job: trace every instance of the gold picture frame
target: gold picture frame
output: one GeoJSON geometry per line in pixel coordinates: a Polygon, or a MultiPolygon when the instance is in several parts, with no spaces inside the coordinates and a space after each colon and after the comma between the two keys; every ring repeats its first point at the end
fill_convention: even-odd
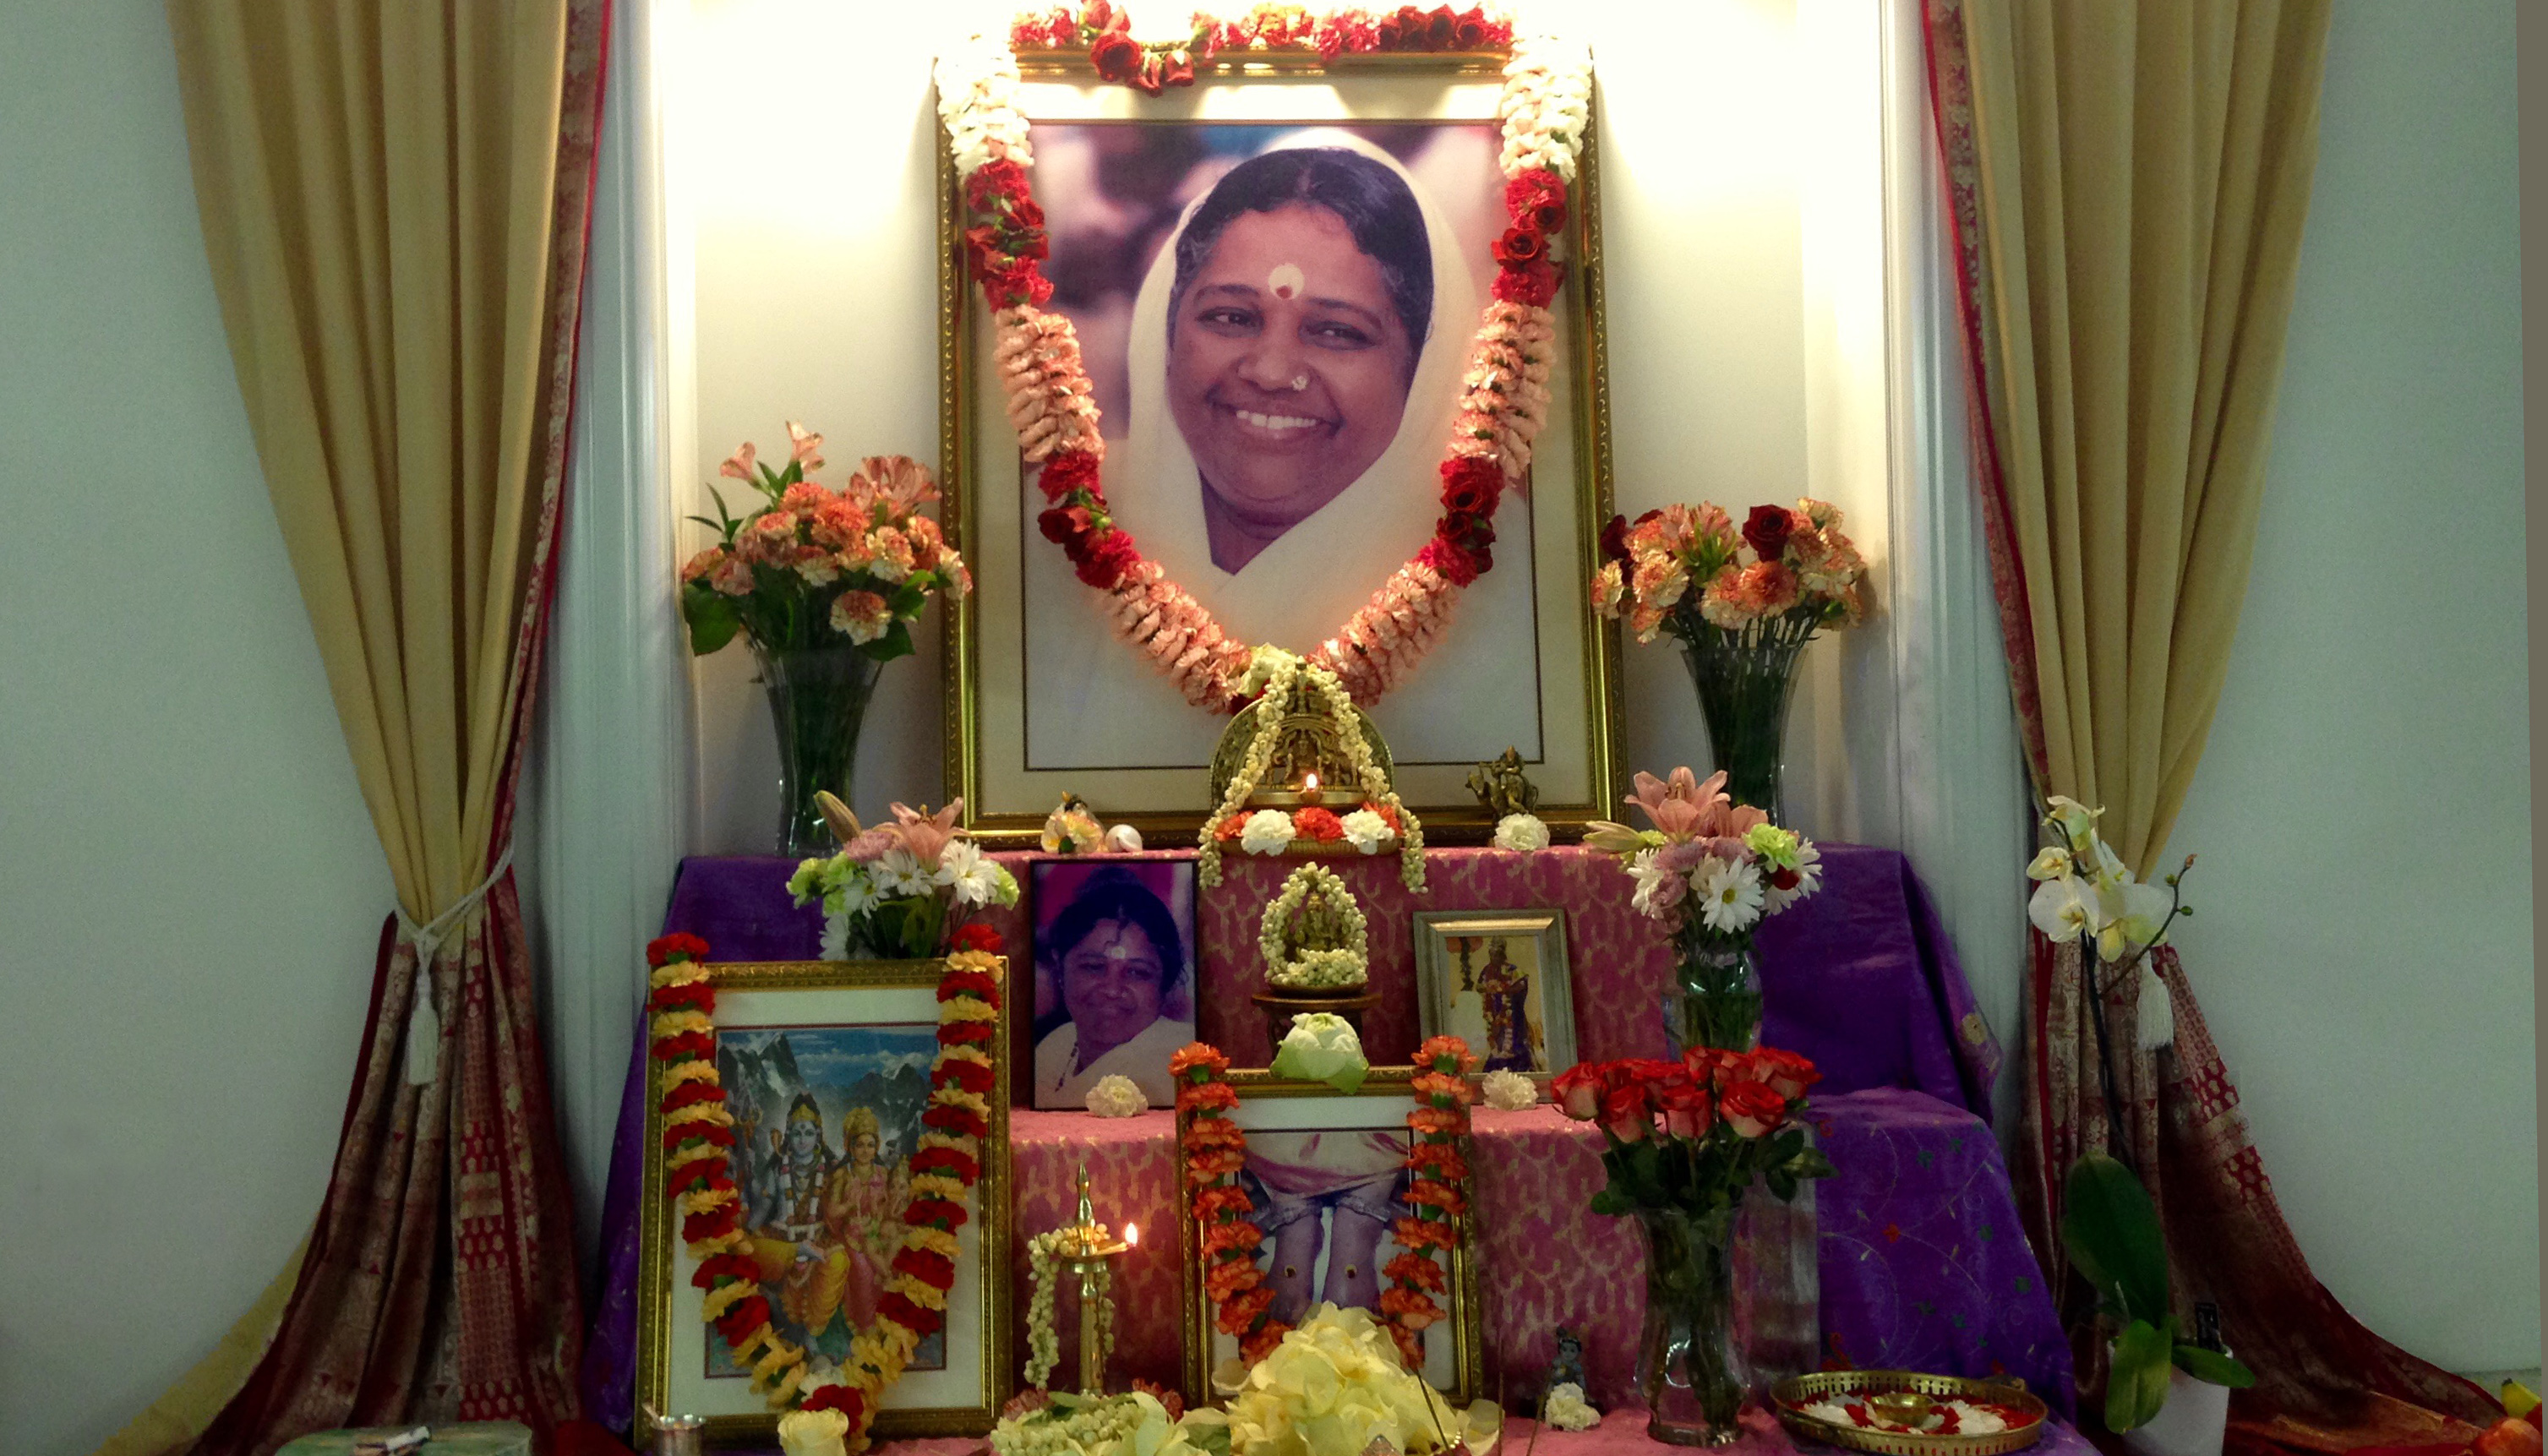
{"type": "MultiPolygon", "coordinates": [[[[991,1429],[1016,1378],[1010,1288],[1011,1161],[1007,1097],[994,1095],[969,1221],[956,1232],[962,1249],[950,1299],[941,1369],[911,1371],[888,1392],[872,1428],[877,1438],[979,1435],[991,1429]],[[927,1404],[911,1404],[913,1394],[933,1397],[927,1404]]],[[[661,1101],[663,1064],[649,1056],[638,1290],[638,1339],[634,1394],[638,1407],[704,1415],[708,1444],[775,1446],[776,1415],[738,1379],[708,1375],[710,1328],[699,1316],[699,1293],[686,1282],[693,1263],[680,1241],[677,1217],[664,1194],[661,1101]]],[[[919,1049],[911,1029],[926,1023],[932,1056],[938,1020],[936,994],[946,962],[932,959],[876,962],[706,962],[715,989],[721,1074],[727,1069],[725,1031],[896,1032],[872,1053],[818,1046],[808,1055],[814,1063],[906,1058],[919,1049]]],[[[1004,997],[990,1052],[998,1086],[1006,1086],[1008,1008],[1004,997]]],[[[796,1086],[813,1097],[825,1117],[842,1103],[839,1087],[800,1080],[796,1086]]],[[[898,1110],[910,1089],[892,1087],[907,1059],[878,1081],[898,1110]]],[[[925,1106],[929,1064],[918,1067],[925,1106]]],[[[756,1053],[756,1069],[777,1059],[756,1053]]]]}
{"type": "MultiPolygon", "coordinates": [[[[1251,1157],[1256,1134],[1288,1132],[1385,1132],[1407,1137],[1406,1113],[1412,1109],[1413,1066],[1373,1067],[1355,1093],[1342,1093],[1325,1083],[1274,1076],[1270,1071],[1231,1069],[1225,1074],[1239,1102],[1228,1115],[1251,1136],[1251,1157]]],[[[1464,1406],[1485,1394],[1483,1307],[1480,1294],[1473,1177],[1461,1190],[1466,1195],[1459,1246],[1446,1252],[1449,1316],[1426,1330],[1429,1379],[1455,1406],[1464,1406]],[[1430,1342],[1438,1333],[1445,1342],[1443,1362],[1434,1365],[1430,1342]]],[[[1190,1212],[1191,1189],[1182,1135],[1188,1114],[1179,1114],[1176,1155],[1181,1264],[1184,1274],[1183,1387],[1189,1406],[1212,1399],[1211,1372],[1218,1361],[1235,1353],[1235,1341],[1213,1327],[1214,1313],[1202,1279],[1200,1230],[1190,1212]]],[[[1462,1140],[1462,1160],[1474,1162],[1467,1138],[1462,1140]]],[[[1264,1248],[1272,1258],[1270,1235],[1264,1248]]]]}
{"type": "MultiPolygon", "coordinates": [[[[942,136],[938,145],[943,528],[974,570],[979,591],[950,605],[943,641],[946,792],[963,800],[967,828],[988,847],[1033,845],[1051,806],[1067,790],[1137,828],[1153,847],[1191,844],[1211,806],[1202,763],[1178,782],[1182,767],[1031,768],[1027,753],[1026,553],[1059,551],[1034,535],[1034,506],[1014,500],[1024,490],[985,360],[988,325],[964,259],[964,198],[942,136]]],[[[1613,511],[1596,124],[1586,127],[1564,242],[1567,276],[1554,305],[1560,323],[1562,369],[1540,455],[1532,509],[1531,624],[1541,757],[1527,759],[1548,794],[1536,812],[1561,830],[1610,816],[1626,786],[1620,630],[1587,608],[1601,527],[1613,511]]],[[[1216,82],[1243,82],[1247,96],[1270,96],[1288,87],[1326,87],[1348,123],[1492,118],[1423,111],[1428,89],[1493,89],[1505,53],[1344,55],[1328,63],[1314,53],[1230,53],[1198,64],[1196,85],[1144,103],[1124,86],[1101,87],[1084,54],[1028,51],[1018,57],[1026,83],[1018,105],[1035,122],[1039,86],[1072,87],[1090,97],[1091,118],[1110,121],[1222,122],[1207,100],[1216,82]]],[[[1446,756],[1406,763],[1397,787],[1437,844],[1485,843],[1496,821],[1462,786],[1469,765],[1505,747],[1500,742],[1455,764],[1446,756]]],[[[1090,631],[1109,630],[1092,609],[1090,631]]]]}
{"type": "Polygon", "coordinates": [[[1459,1035],[1481,1056],[1480,1070],[1516,1070],[1543,1085],[1578,1061],[1564,910],[1555,908],[1418,911],[1413,914],[1412,936],[1418,995],[1419,1029],[1422,1036],[1459,1035]],[[1523,1027],[1539,1033],[1534,1066],[1500,1066],[1492,1045],[1494,1023],[1483,1003],[1485,986],[1457,987],[1457,967],[1469,942],[1526,942],[1532,947],[1521,1008],[1523,1027]],[[1464,994],[1480,1004],[1474,1008],[1460,1004],[1464,994]]]}

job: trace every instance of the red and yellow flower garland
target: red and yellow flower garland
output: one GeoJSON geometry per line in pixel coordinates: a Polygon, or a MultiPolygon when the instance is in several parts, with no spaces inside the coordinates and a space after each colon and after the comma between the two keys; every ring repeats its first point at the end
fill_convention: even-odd
{"type": "MultiPolygon", "coordinates": [[[[1254,1256],[1264,1233],[1248,1217],[1253,1206],[1238,1177],[1245,1163],[1246,1136],[1227,1115],[1239,1100],[1226,1076],[1229,1060],[1219,1049],[1198,1041],[1175,1052],[1168,1065],[1177,1083],[1176,1107],[1191,1198],[1188,1216],[1199,1223],[1206,1294],[1216,1308],[1215,1326],[1239,1339],[1241,1359],[1252,1365],[1275,1347],[1292,1326],[1269,1316],[1274,1293],[1254,1256]]],[[[1474,1096],[1466,1077],[1478,1061],[1459,1037],[1430,1038],[1418,1050],[1410,1126],[1408,1216],[1396,1220],[1392,1231],[1404,1249],[1382,1269],[1393,1285],[1380,1295],[1378,1319],[1390,1330],[1408,1370],[1422,1371],[1421,1331],[1447,1314],[1435,1298],[1447,1289],[1446,1275],[1432,1251],[1458,1248],[1466,1206],[1460,1187],[1471,1174],[1462,1149],[1470,1129],[1468,1107],[1474,1096]]]]}
{"type": "MultiPolygon", "coordinates": [[[[1506,484],[1522,481],[1549,402],[1556,327],[1547,307],[1563,278],[1552,251],[1568,221],[1568,193],[1589,94],[1589,63],[1512,45],[1510,25],[1480,13],[1345,10],[1316,19],[1298,7],[1261,4],[1235,24],[1198,14],[1193,42],[1143,49],[1109,0],[1092,0],[1074,17],[1065,9],[1019,22],[1010,39],[1013,47],[1087,48],[1102,77],[1150,91],[1192,80],[1192,49],[1316,49],[1327,54],[1384,49],[1514,51],[1502,102],[1508,229],[1492,245],[1499,271],[1463,376],[1465,389],[1440,467],[1442,511],[1433,536],[1309,658],[1334,672],[1357,702],[1368,704],[1409,674],[1445,633],[1457,594],[1493,567],[1494,517],[1506,484]]],[[[1114,625],[1197,705],[1234,711],[1251,652],[1114,524],[1101,484],[1104,437],[1074,329],[1067,317],[1041,312],[1053,288],[1040,268],[1050,247],[1041,208],[1030,195],[1025,122],[1006,101],[1017,74],[1013,49],[975,70],[941,59],[941,102],[973,223],[964,232],[966,256],[996,319],[995,361],[1022,451],[1048,502],[1037,523],[1065,552],[1081,582],[1109,595],[1114,625]]]]}
{"type": "Polygon", "coordinates": [[[1471,1127],[1467,1108],[1475,1095],[1466,1077],[1478,1062],[1461,1038],[1437,1035],[1417,1050],[1412,1091],[1416,1106],[1406,1118],[1411,1133],[1408,1162],[1410,1178],[1407,1199],[1411,1214],[1396,1221],[1392,1231],[1405,1249],[1383,1267],[1393,1286],[1379,1296],[1379,1313],[1410,1370],[1422,1368],[1421,1331],[1447,1313],[1433,1298],[1446,1290],[1445,1272],[1430,1250],[1457,1248],[1466,1206],[1461,1189],[1471,1172],[1462,1152],[1471,1127]]]}
{"type": "Polygon", "coordinates": [[[884,1392],[898,1380],[919,1342],[943,1326],[960,1245],[956,1231],[969,1217],[966,1201],[979,1175],[996,1076],[991,1050],[1001,1003],[1000,960],[974,938],[949,956],[937,992],[941,1013],[924,1133],[911,1163],[911,1196],[902,1216],[906,1230],[871,1325],[854,1336],[841,1381],[811,1386],[804,1351],[776,1334],[728,1163],[734,1125],[716,1067],[713,1017],[716,992],[703,962],[708,946],[696,936],[676,933],[649,944],[651,1054],[666,1064],[661,1076],[666,1194],[682,1214],[682,1236],[697,1266],[691,1282],[705,1293],[701,1312],[774,1409],[837,1410],[849,1418],[848,1450],[861,1451],[884,1392]]]}

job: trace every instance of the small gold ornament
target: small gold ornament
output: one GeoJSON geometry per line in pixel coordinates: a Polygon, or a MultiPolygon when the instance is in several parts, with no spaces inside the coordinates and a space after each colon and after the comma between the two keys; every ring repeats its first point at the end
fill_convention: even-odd
{"type": "Polygon", "coordinates": [[[1511,815],[1534,813],[1541,791],[1527,778],[1517,748],[1509,747],[1500,759],[1477,764],[1466,781],[1469,791],[1499,820],[1511,815]]]}

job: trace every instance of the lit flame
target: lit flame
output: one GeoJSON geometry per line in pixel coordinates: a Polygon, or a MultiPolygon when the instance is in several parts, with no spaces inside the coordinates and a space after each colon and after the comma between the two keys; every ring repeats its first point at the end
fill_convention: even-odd
{"type": "Polygon", "coordinates": [[[1305,775],[1303,786],[1305,791],[1316,792],[1320,786],[1318,774],[1314,771],[1310,771],[1305,775]]]}
{"type": "Polygon", "coordinates": [[[1125,1232],[1127,1246],[1137,1245],[1138,1240],[1138,1225],[1128,1222],[1125,1232]]]}

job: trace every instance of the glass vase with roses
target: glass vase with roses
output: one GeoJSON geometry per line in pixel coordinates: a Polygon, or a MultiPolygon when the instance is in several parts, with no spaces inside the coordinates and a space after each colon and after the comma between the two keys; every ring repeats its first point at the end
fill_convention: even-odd
{"type": "Polygon", "coordinates": [[[1551,1092],[1565,1116],[1600,1126],[1608,1182],[1590,1205],[1598,1215],[1637,1217],[1647,1247],[1647,1297],[1639,1372],[1653,1438],[1678,1445],[1723,1445],[1740,1435],[1736,1417],[1753,1382],[1735,1335],[1734,1224],[1742,1199],[1757,1180],[1780,1201],[1792,1201],[1807,1180],[1827,1176],[1832,1167],[1792,1120],[1819,1074],[1808,1057],[1773,1047],[1738,1050],[1692,1046],[1679,1062],[1633,1059],[1579,1065],[1556,1077],[1551,1092]]]}

